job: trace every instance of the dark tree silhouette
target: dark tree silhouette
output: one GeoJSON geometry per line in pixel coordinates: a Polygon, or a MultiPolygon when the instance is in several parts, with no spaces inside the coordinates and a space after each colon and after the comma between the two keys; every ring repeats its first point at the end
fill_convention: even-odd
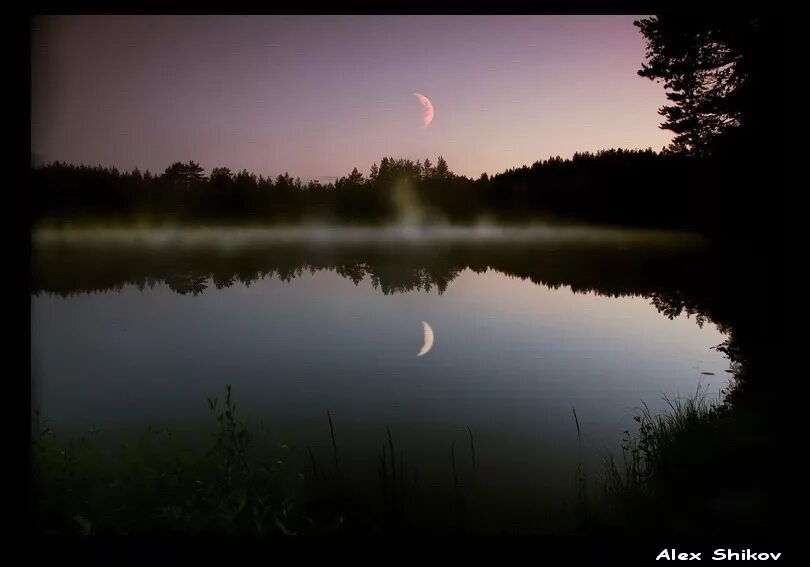
{"type": "Polygon", "coordinates": [[[647,63],[643,63],[639,75],[662,83],[668,92],[666,96],[673,104],[660,108],[659,113],[667,119],[661,126],[676,133],[669,150],[698,155],[708,155],[721,143],[726,143],[729,134],[756,136],[762,131],[762,111],[764,107],[763,56],[763,25],[759,18],[738,15],[697,18],[692,14],[667,14],[644,19],[634,22],[647,41],[647,63]]]}
{"type": "Polygon", "coordinates": [[[194,161],[190,161],[186,164],[177,161],[165,169],[163,178],[173,184],[191,186],[203,180],[204,179],[203,168],[194,161]]]}
{"type": "MultiPolygon", "coordinates": [[[[306,220],[343,223],[382,224],[399,218],[394,194],[404,182],[427,214],[421,218],[465,223],[478,221],[482,216],[501,222],[529,222],[554,218],[623,225],[719,230],[737,215],[729,208],[742,197],[735,196],[727,165],[676,153],[617,149],[577,153],[570,159],[555,157],[475,180],[452,172],[443,156],[436,163],[385,156],[366,178],[356,167],[350,173],[326,184],[311,181],[306,183],[285,173],[269,179],[244,170],[235,173],[226,167],[215,167],[207,178],[195,162],[171,164],[160,177],[138,171],[121,172],[113,168],[78,166],[56,162],[32,168],[33,221],[60,222],[132,221],[160,224],[167,222],[276,224],[306,220]]],[[[755,213],[763,209],[758,201],[750,207],[755,213]]]]}
{"type": "Polygon", "coordinates": [[[227,189],[233,181],[233,175],[229,168],[225,167],[213,168],[210,178],[210,182],[213,187],[227,189]]]}
{"type": "Polygon", "coordinates": [[[433,176],[438,179],[448,179],[451,175],[448,165],[446,161],[442,156],[438,156],[437,162],[433,176]]]}
{"type": "Polygon", "coordinates": [[[433,167],[429,159],[427,157],[424,161],[422,168],[423,178],[428,179],[432,177],[433,171],[433,167]]]}
{"type": "Polygon", "coordinates": [[[359,185],[363,183],[364,179],[362,173],[355,167],[350,174],[347,179],[347,183],[354,185],[359,185]]]}

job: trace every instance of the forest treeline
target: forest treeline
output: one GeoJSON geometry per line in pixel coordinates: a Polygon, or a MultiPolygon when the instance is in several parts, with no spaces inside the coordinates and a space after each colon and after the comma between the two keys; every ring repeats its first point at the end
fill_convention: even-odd
{"type": "Polygon", "coordinates": [[[346,224],[427,223],[523,222],[556,218],[609,224],[696,229],[704,231],[743,233],[766,223],[777,233],[783,212],[780,196],[781,170],[778,164],[782,109],[768,99],[782,82],[780,45],[768,32],[776,31],[771,20],[744,14],[705,14],[702,18],[669,13],[634,21],[646,42],[646,59],[637,74],[664,85],[668,104],[660,108],[661,128],[673,132],[672,142],[663,151],[617,149],[578,153],[567,159],[555,157],[476,179],[454,174],[442,156],[435,162],[385,157],[365,174],[356,169],[331,183],[304,182],[285,173],[272,178],[218,166],[207,172],[195,161],[173,163],[161,173],[129,171],[56,162],[31,168],[33,222],[173,223],[284,224],[311,222],[346,224]]]}
{"type": "Polygon", "coordinates": [[[208,173],[195,161],[173,163],[160,174],[55,162],[31,168],[34,223],[105,222],[161,224],[168,223],[286,224],[308,222],[343,224],[431,223],[522,222],[555,218],[624,225],[687,228],[708,228],[724,224],[751,209],[735,186],[747,173],[738,160],[733,169],[723,160],[664,151],[611,149],[592,153],[578,153],[568,159],[554,157],[488,177],[485,173],[475,179],[453,173],[441,155],[435,162],[386,157],[374,164],[366,175],[357,169],[327,184],[304,182],[285,173],[272,178],[217,166],[208,173]]]}

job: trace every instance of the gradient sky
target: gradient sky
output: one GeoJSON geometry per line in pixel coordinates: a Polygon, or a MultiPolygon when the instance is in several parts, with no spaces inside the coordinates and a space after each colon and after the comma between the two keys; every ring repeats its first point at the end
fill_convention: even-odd
{"type": "Polygon", "coordinates": [[[345,175],[355,166],[364,173],[383,156],[434,160],[441,153],[454,172],[475,177],[554,156],[613,147],[662,149],[672,136],[659,128],[657,109],[666,103],[663,87],[635,74],[644,60],[644,40],[628,16],[70,16],[35,18],[32,24],[32,152],[38,161],[54,160],[161,171],[173,161],[196,160],[208,171],[217,165],[271,176],[285,171],[305,179],[345,175]],[[433,124],[423,130],[421,107],[412,92],[425,94],[436,108],[433,124]]]}

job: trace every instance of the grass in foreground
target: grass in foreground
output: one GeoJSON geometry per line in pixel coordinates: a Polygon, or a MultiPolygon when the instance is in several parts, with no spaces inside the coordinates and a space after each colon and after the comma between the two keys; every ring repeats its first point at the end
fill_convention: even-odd
{"type": "MultiPolygon", "coordinates": [[[[329,463],[318,463],[312,451],[269,444],[239,419],[229,385],[223,402],[208,398],[215,425],[208,450],[193,450],[175,441],[169,432],[148,430],[137,445],[123,448],[115,459],[99,451],[92,437],[60,443],[43,423],[36,419],[32,442],[35,529],[40,533],[100,534],[215,534],[252,536],[351,533],[445,533],[476,532],[475,519],[488,514],[477,502],[474,436],[468,429],[472,472],[463,483],[457,466],[458,450],[454,441],[449,453],[453,487],[444,494],[428,494],[415,471],[408,470],[389,430],[377,456],[378,497],[370,499],[352,490],[352,479],[344,478],[333,421],[328,414],[332,448],[329,463]]],[[[627,432],[620,463],[611,454],[605,457],[605,477],[597,485],[598,497],[589,496],[585,475],[579,466],[574,474],[578,496],[560,516],[559,533],[571,532],[566,519],[575,518],[575,534],[654,535],[730,533],[760,533],[768,527],[767,487],[762,484],[762,459],[750,459],[765,443],[726,403],[711,403],[700,389],[693,397],[669,402],[669,412],[654,416],[645,404],[636,417],[638,431],[627,432]]],[[[578,434],[580,422],[573,411],[578,434]]]]}
{"type": "MultiPolygon", "coordinates": [[[[50,429],[36,415],[31,445],[35,531],[48,534],[164,534],[187,535],[212,534],[250,536],[349,533],[447,532],[463,530],[468,493],[456,476],[454,446],[447,457],[453,460],[453,490],[437,496],[427,487],[421,487],[418,472],[405,466],[405,457],[389,430],[378,456],[378,491],[374,499],[358,488],[359,480],[344,477],[332,416],[327,412],[330,429],[331,453],[326,462],[318,462],[311,449],[270,443],[262,427],[252,428],[237,416],[237,406],[228,385],[224,401],[207,399],[215,423],[208,448],[200,450],[176,441],[168,431],[148,429],[134,445],[122,446],[116,455],[100,450],[93,435],[61,443],[50,429]]],[[[474,453],[473,436],[469,430],[469,449],[474,453]]]]}
{"type": "Polygon", "coordinates": [[[766,439],[728,403],[708,401],[705,390],[699,388],[695,395],[679,400],[665,399],[670,408],[667,412],[654,416],[645,404],[635,417],[639,427],[635,433],[625,432],[621,463],[611,455],[605,456],[605,476],[601,491],[584,528],[589,531],[645,535],[691,535],[764,533],[768,530],[769,513],[774,503],[768,499],[771,489],[765,480],[768,467],[766,439]]]}

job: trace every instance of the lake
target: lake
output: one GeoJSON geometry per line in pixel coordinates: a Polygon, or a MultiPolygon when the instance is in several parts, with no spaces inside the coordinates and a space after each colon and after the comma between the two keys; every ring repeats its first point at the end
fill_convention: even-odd
{"type": "Polygon", "coordinates": [[[577,466],[597,476],[606,453],[619,454],[623,433],[634,428],[633,416],[643,402],[656,413],[668,408],[664,399],[690,396],[701,385],[714,397],[729,383],[729,360],[714,348],[727,336],[699,313],[674,315],[667,307],[685,298],[701,298],[722,287],[722,274],[715,273],[709,245],[688,234],[560,227],[529,229],[371,229],[52,231],[35,233],[32,248],[31,360],[34,405],[54,430],[77,436],[95,427],[113,445],[148,425],[168,428],[189,440],[211,427],[207,397],[222,397],[228,383],[243,415],[266,429],[275,443],[310,449],[322,461],[329,462],[331,447],[328,409],[346,475],[375,482],[377,453],[390,431],[408,466],[439,485],[449,479],[452,457],[464,481],[471,478],[471,451],[475,449],[476,478],[502,507],[516,506],[530,495],[542,499],[573,494],[577,466]],[[425,345],[423,321],[433,330],[433,347],[417,357],[425,345]]]}

